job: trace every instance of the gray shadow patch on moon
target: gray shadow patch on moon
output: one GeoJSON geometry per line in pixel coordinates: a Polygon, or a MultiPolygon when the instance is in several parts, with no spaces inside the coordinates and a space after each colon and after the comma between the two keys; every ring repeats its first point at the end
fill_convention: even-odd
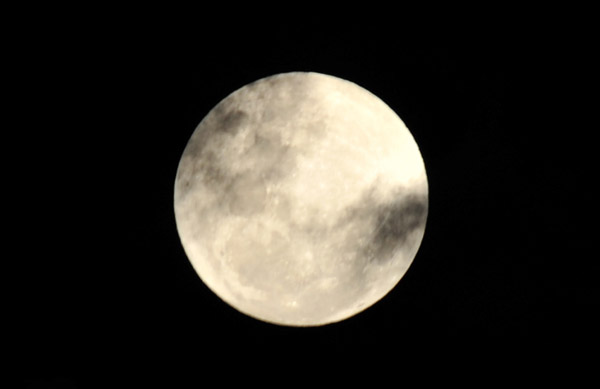
{"type": "Polygon", "coordinates": [[[215,127],[219,131],[223,131],[233,136],[242,129],[249,119],[249,115],[245,112],[237,109],[233,109],[223,114],[220,120],[218,120],[220,125],[215,127]]]}
{"type": "Polygon", "coordinates": [[[393,259],[395,254],[399,249],[412,250],[416,242],[410,242],[418,235],[419,241],[424,232],[428,210],[428,201],[427,196],[416,194],[407,194],[409,195],[399,196],[393,201],[376,205],[374,209],[375,218],[377,227],[374,233],[370,236],[365,248],[365,252],[369,260],[379,263],[384,263],[393,259]]]}

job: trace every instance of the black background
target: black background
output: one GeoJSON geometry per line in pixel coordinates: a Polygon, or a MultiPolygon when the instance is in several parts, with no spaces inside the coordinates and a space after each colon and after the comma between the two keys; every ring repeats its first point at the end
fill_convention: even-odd
{"type": "MultiPolygon", "coordinates": [[[[36,36],[33,51],[44,67],[29,63],[29,72],[38,74],[32,88],[50,110],[28,109],[36,141],[28,147],[40,167],[23,178],[36,188],[24,192],[23,199],[40,205],[17,229],[37,238],[20,241],[24,274],[15,303],[17,349],[30,386],[43,384],[45,377],[63,377],[77,387],[109,379],[114,374],[143,371],[174,358],[224,355],[225,360],[262,351],[278,359],[335,351],[399,350],[406,344],[457,337],[478,341],[488,335],[509,339],[596,340],[597,267],[583,231],[592,200],[588,180],[578,168],[588,156],[584,142],[558,117],[573,95],[563,94],[565,83],[556,80],[556,56],[536,34],[511,38],[507,28],[485,28],[486,20],[461,36],[420,28],[399,29],[393,18],[373,18],[364,23],[331,23],[327,17],[313,16],[300,22],[288,20],[248,22],[243,16],[173,34],[178,24],[154,20],[129,29],[131,15],[123,20],[96,24],[90,33],[75,38],[71,28],[50,37],[36,36]],[[427,170],[430,189],[429,215],[424,240],[415,261],[397,287],[373,307],[346,321],[317,328],[290,328],[264,323],[240,314],[207,289],[190,266],[178,238],[173,211],[173,186],[179,157],[195,127],[216,103],[236,89],[262,77],[287,71],[315,71],[351,80],[381,98],[403,119],[419,145],[427,170]]],[[[568,82],[577,83],[577,71],[564,71],[568,82]]]]}

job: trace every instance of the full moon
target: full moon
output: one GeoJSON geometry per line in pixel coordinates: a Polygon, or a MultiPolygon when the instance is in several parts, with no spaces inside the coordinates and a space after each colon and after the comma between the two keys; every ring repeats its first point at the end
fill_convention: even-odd
{"type": "Polygon", "coordinates": [[[192,134],[180,160],[175,181],[174,206],[177,227],[184,250],[202,281],[221,299],[244,314],[269,323],[292,326],[317,326],[344,320],[371,306],[391,291],[407,271],[416,255],[424,234],[428,208],[428,186],[425,168],[418,146],[404,123],[388,105],[367,90],[349,81],[323,74],[308,72],[292,72],[267,77],[246,85],[227,96],[208,113],[192,134]]]}

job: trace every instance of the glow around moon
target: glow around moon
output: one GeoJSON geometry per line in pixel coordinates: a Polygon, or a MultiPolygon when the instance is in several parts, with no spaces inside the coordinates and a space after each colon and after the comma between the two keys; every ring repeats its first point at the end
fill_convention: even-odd
{"type": "Polygon", "coordinates": [[[424,234],[428,205],[428,189],[425,168],[417,144],[400,118],[380,99],[354,83],[324,74],[296,72],[267,77],[245,86],[228,96],[209,112],[192,135],[181,158],[175,183],[174,204],[178,231],[186,254],[203,282],[224,301],[245,314],[267,322],[295,326],[316,326],[343,320],[367,308],[385,296],[401,279],[414,259],[424,234]]]}

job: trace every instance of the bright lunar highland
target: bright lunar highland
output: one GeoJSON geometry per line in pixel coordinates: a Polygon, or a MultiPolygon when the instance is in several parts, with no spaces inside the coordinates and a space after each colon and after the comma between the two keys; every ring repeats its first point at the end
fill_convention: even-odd
{"type": "Polygon", "coordinates": [[[212,109],[194,131],[181,157],[175,182],[174,204],[177,227],[185,252],[199,276],[212,291],[231,306],[252,317],[275,324],[294,326],[316,326],[344,320],[369,307],[386,295],[404,275],[416,255],[424,234],[428,208],[428,184],[423,160],[414,138],[396,113],[376,96],[354,83],[328,75],[306,72],[291,72],[260,79],[230,94],[212,109]]]}

